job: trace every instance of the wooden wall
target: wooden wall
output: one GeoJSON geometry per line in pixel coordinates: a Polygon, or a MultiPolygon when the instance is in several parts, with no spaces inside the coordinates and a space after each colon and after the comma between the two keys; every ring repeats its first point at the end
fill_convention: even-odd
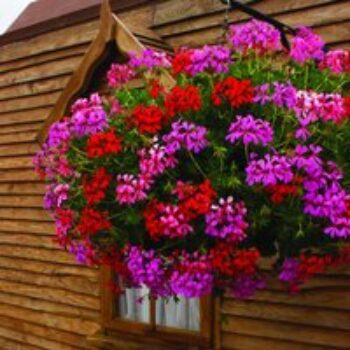
{"type": "MultiPolygon", "coordinates": [[[[50,350],[87,349],[91,347],[86,340],[86,336],[99,330],[100,307],[99,290],[99,275],[97,270],[77,265],[71,256],[58,248],[52,240],[54,233],[53,223],[48,215],[42,208],[43,202],[44,184],[39,181],[33,170],[32,157],[39,148],[36,138],[38,132],[72,73],[79,65],[85,52],[97,33],[99,24],[97,20],[41,35],[25,41],[9,44],[1,48],[0,53],[0,349],[46,349],[50,350]]],[[[121,15],[137,33],[144,43],[162,46],[155,34],[143,24],[150,21],[152,13],[150,8],[139,8],[136,20],[134,10],[121,15]]]]}
{"type": "Polygon", "coordinates": [[[84,336],[98,329],[99,305],[99,284],[97,271],[76,265],[75,261],[52,242],[54,232],[53,225],[49,217],[42,208],[44,187],[34,174],[31,159],[39,147],[35,140],[37,133],[74,69],[79,63],[89,43],[96,33],[96,23],[90,23],[43,35],[24,42],[14,43],[2,48],[0,52],[0,349],[48,349],[52,350],[71,349],[88,349],[84,336]]]}
{"type": "MultiPolygon", "coordinates": [[[[236,300],[228,296],[223,299],[218,312],[222,324],[216,325],[217,349],[234,350],[333,350],[350,348],[350,271],[343,271],[343,273],[320,276],[309,284],[298,296],[291,297],[277,284],[248,301],[236,300]]],[[[222,28],[224,9],[218,0],[190,0],[186,1],[166,0],[155,6],[153,30],[174,48],[184,46],[197,46],[216,42],[222,38],[222,28]]],[[[262,1],[247,1],[251,6],[292,26],[306,25],[311,27],[324,38],[331,47],[350,48],[350,1],[314,0],[264,0],[262,1]]],[[[239,23],[247,19],[247,15],[234,10],[229,16],[231,23],[239,23]]]]}
{"type": "MultiPolygon", "coordinates": [[[[0,48],[0,349],[47,349],[51,350],[90,349],[85,337],[99,329],[99,274],[96,270],[76,265],[75,261],[52,242],[53,224],[42,208],[44,186],[34,174],[31,159],[39,148],[36,139],[37,133],[72,73],[78,66],[85,51],[98,30],[97,20],[44,34],[25,41],[9,44],[0,48]]],[[[221,338],[224,349],[264,350],[268,349],[346,349],[346,331],[350,328],[349,314],[350,302],[345,292],[349,290],[349,276],[323,276],[298,298],[291,299],[274,289],[261,293],[254,300],[246,302],[233,300],[227,297],[222,304],[221,311],[227,321],[222,323],[221,338]]],[[[183,45],[198,45],[213,42],[220,36],[220,24],[222,20],[222,6],[215,0],[169,0],[165,1],[150,1],[150,5],[120,14],[125,23],[146,43],[157,45],[159,37],[175,47],[183,45]]],[[[256,2],[256,7],[292,25],[303,24],[314,26],[333,46],[350,46],[350,5],[345,1],[309,0],[267,0],[256,2]]],[[[236,13],[230,15],[233,21],[246,19],[244,15],[236,13]]]]}
{"type": "MultiPolygon", "coordinates": [[[[219,0],[190,0],[186,1],[170,0],[162,2],[156,6],[155,10],[153,28],[158,34],[170,44],[175,47],[186,45],[191,46],[198,46],[203,44],[216,42],[222,35],[222,26],[224,15],[224,7],[219,0]]],[[[350,47],[350,5],[348,0],[339,1],[329,0],[285,0],[281,1],[275,0],[245,1],[258,10],[292,26],[304,25],[313,27],[317,33],[321,35],[333,46],[350,47]]],[[[229,14],[230,22],[239,22],[247,19],[247,15],[237,11],[234,11],[229,14]]]]}
{"type": "Polygon", "coordinates": [[[350,270],[335,273],[322,275],[309,282],[297,296],[288,295],[277,282],[271,281],[269,288],[259,293],[252,299],[245,301],[232,299],[228,296],[224,298],[220,308],[222,317],[220,339],[222,349],[229,350],[330,350],[349,349],[350,339],[350,270]]]}

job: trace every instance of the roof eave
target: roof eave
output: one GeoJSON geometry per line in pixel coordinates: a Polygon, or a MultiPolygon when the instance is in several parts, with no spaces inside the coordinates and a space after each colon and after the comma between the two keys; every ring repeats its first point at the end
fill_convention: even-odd
{"type": "MultiPolygon", "coordinates": [[[[7,32],[0,36],[0,46],[3,46],[7,44],[28,39],[36,36],[42,34],[69,26],[93,20],[99,18],[100,9],[100,5],[95,5],[87,8],[72,12],[72,13],[35,24],[34,25],[7,32]]],[[[149,0],[120,0],[118,1],[111,1],[111,7],[114,12],[119,12],[127,10],[134,7],[149,3],[149,0]]]]}

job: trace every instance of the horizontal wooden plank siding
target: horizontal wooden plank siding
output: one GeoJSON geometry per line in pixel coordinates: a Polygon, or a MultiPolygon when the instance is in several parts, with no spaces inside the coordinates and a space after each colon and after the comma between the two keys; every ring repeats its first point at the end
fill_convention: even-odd
{"type": "Polygon", "coordinates": [[[36,141],[37,134],[74,70],[79,64],[92,38],[96,35],[97,22],[85,24],[46,34],[26,41],[7,45],[0,53],[0,323],[0,349],[29,349],[65,350],[92,349],[86,340],[87,335],[95,332],[99,326],[100,309],[99,294],[99,279],[97,270],[77,265],[74,258],[59,248],[54,241],[54,226],[51,218],[43,208],[43,196],[45,187],[33,170],[32,157],[40,149],[36,141]]]}
{"type": "MultiPolygon", "coordinates": [[[[58,247],[54,240],[54,227],[51,216],[43,209],[43,197],[45,185],[33,171],[32,157],[39,149],[37,142],[37,134],[73,73],[78,67],[84,55],[99,29],[99,23],[95,20],[46,33],[22,42],[15,42],[2,47],[0,51],[0,323],[0,349],[37,349],[62,350],[95,349],[85,338],[99,329],[100,309],[100,287],[98,270],[78,265],[72,256],[58,247]]],[[[144,43],[162,49],[170,50],[168,46],[150,29],[153,18],[153,6],[143,6],[120,14],[122,18],[144,43]]]]}
{"type": "MultiPolygon", "coordinates": [[[[222,26],[224,15],[224,8],[218,1],[212,0],[192,0],[180,2],[175,0],[167,0],[156,6],[155,11],[153,29],[171,45],[175,47],[184,46],[199,46],[205,44],[217,42],[222,36],[222,26]]],[[[270,0],[263,1],[250,1],[252,7],[267,14],[272,15],[276,18],[285,23],[295,27],[302,25],[313,26],[318,33],[323,35],[328,43],[334,45],[340,42],[350,42],[349,29],[349,25],[342,23],[350,21],[350,7],[347,1],[321,0],[286,0],[282,1],[270,0]]],[[[229,19],[230,23],[238,23],[250,18],[245,14],[236,10],[229,13],[229,19]]]]}
{"type": "MultiPolygon", "coordinates": [[[[219,313],[222,317],[218,348],[229,350],[323,350],[348,349],[350,342],[350,276],[344,272],[320,276],[308,284],[298,296],[289,296],[277,282],[270,284],[270,289],[261,292],[249,301],[236,300],[228,296],[223,299],[219,313]]],[[[153,28],[157,33],[173,47],[190,46],[194,47],[217,42],[222,39],[222,26],[225,8],[218,0],[191,0],[185,1],[165,0],[155,6],[153,28]]],[[[270,15],[291,26],[307,25],[313,27],[316,33],[320,34],[331,47],[350,47],[350,7],[348,1],[317,0],[267,0],[263,1],[245,1],[256,9],[270,15]]],[[[229,14],[230,23],[240,23],[248,19],[248,15],[236,10],[229,14]]]]}
{"type": "Polygon", "coordinates": [[[260,292],[248,300],[237,300],[229,296],[225,297],[221,305],[221,312],[222,316],[221,331],[222,345],[224,349],[246,349],[263,350],[270,347],[274,349],[306,349],[348,349],[350,337],[350,277],[347,270],[336,274],[329,273],[315,278],[312,282],[306,284],[298,295],[291,296],[276,282],[268,289],[260,292]]]}

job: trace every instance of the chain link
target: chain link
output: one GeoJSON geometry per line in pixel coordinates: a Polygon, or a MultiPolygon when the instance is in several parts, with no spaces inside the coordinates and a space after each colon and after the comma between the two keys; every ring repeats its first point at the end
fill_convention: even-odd
{"type": "Polygon", "coordinates": [[[226,0],[226,6],[223,23],[222,24],[223,34],[222,32],[221,39],[224,40],[225,40],[229,29],[229,20],[230,20],[229,16],[231,8],[231,0],[226,0]]]}

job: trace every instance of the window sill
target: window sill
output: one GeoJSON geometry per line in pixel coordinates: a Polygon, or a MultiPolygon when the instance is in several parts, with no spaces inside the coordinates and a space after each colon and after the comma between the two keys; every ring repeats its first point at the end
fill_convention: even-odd
{"type": "Polygon", "coordinates": [[[141,336],[137,339],[129,337],[124,334],[120,333],[109,334],[105,334],[101,331],[99,331],[92,335],[87,338],[88,343],[100,350],[171,350],[203,350],[205,349],[200,347],[191,345],[185,346],[167,342],[161,342],[156,339],[153,340],[147,339],[141,336]]]}

